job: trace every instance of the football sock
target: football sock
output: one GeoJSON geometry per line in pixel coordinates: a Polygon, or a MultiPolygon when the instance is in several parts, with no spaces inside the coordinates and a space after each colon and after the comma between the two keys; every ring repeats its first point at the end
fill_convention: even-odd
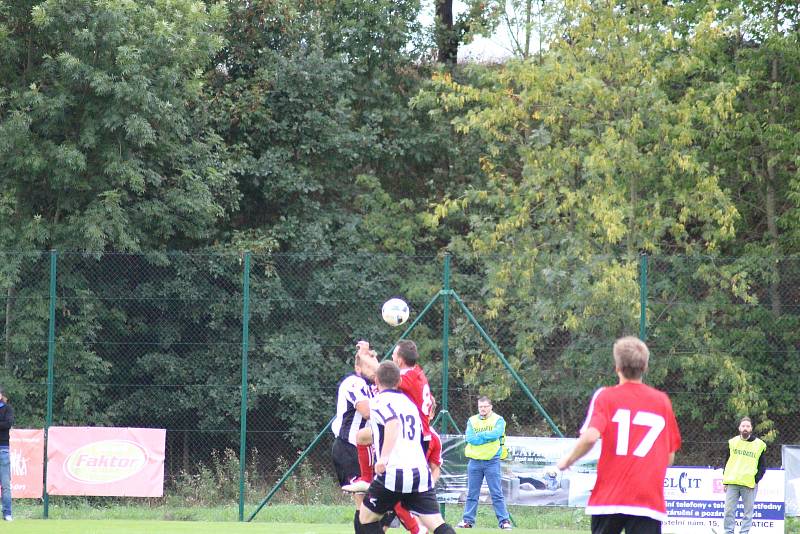
{"type": "Polygon", "coordinates": [[[362,529],[361,524],[359,518],[359,513],[360,513],[359,509],[356,509],[355,512],[353,524],[354,524],[354,530],[355,534],[362,534],[362,529]]]}
{"type": "Polygon", "coordinates": [[[397,503],[394,508],[395,513],[398,518],[402,524],[407,530],[413,534],[418,534],[419,530],[419,527],[416,520],[408,510],[403,507],[400,503],[397,503]]]}
{"type": "Polygon", "coordinates": [[[380,521],[376,521],[366,524],[361,524],[361,530],[359,534],[383,534],[383,529],[380,521]]]}
{"type": "Polygon", "coordinates": [[[371,449],[371,445],[357,445],[357,449],[361,479],[367,482],[371,482],[373,479],[373,473],[371,449]]]}
{"type": "Polygon", "coordinates": [[[438,527],[434,530],[434,534],[455,534],[455,532],[449,524],[445,523],[438,527]]]}

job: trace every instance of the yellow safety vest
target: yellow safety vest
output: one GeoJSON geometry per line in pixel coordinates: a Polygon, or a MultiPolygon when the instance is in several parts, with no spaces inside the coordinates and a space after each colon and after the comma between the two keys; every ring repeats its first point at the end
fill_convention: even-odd
{"type": "Polygon", "coordinates": [[[766,448],[766,444],[761,440],[756,438],[752,441],[743,440],[739,435],[729,440],[729,444],[730,456],[724,469],[723,478],[723,484],[731,484],[753,488],[756,486],[755,475],[758,469],[759,458],[766,448]]]}
{"type": "MultiPolygon", "coordinates": [[[[500,449],[500,460],[507,457],[508,452],[505,446],[505,431],[502,436],[497,440],[479,445],[474,445],[467,443],[465,449],[465,457],[478,460],[489,460],[495,457],[500,449]]],[[[469,423],[475,432],[489,431],[494,429],[498,420],[502,418],[493,412],[490,416],[484,419],[480,418],[480,415],[474,415],[469,419],[469,423]]]]}

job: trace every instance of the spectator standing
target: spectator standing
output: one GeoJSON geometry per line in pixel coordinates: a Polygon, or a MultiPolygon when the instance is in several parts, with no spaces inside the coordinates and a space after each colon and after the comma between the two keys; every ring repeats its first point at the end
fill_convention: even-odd
{"type": "Polygon", "coordinates": [[[14,423],[14,412],[5,393],[4,389],[0,386],[0,489],[2,492],[2,514],[5,521],[13,521],[12,510],[11,473],[10,464],[10,451],[9,447],[10,439],[10,431],[14,423]]]}
{"type": "Polygon", "coordinates": [[[465,508],[462,520],[456,527],[461,528],[472,528],[476,520],[480,490],[485,478],[488,486],[499,527],[505,530],[512,530],[512,526],[506,506],[501,484],[501,470],[500,461],[508,454],[505,445],[505,420],[493,411],[491,400],[485,396],[478,398],[478,414],[471,416],[467,422],[465,455],[469,459],[467,468],[468,486],[465,508]]]}
{"type": "Polygon", "coordinates": [[[723,473],[723,482],[726,496],[724,518],[724,534],[734,534],[737,507],[740,497],[743,505],[743,516],[740,529],[740,534],[748,534],[752,525],[755,497],[757,490],[757,485],[765,473],[766,469],[764,453],[766,449],[766,445],[763,441],[752,434],[752,420],[748,417],[743,417],[740,421],[738,429],[740,434],[728,440],[727,456],[723,473]]]}

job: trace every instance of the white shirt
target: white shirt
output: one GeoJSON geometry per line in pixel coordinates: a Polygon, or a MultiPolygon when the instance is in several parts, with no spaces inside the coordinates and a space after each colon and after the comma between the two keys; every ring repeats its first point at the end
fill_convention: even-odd
{"type": "Polygon", "coordinates": [[[379,456],[383,448],[385,436],[385,425],[396,419],[400,425],[398,438],[387,460],[386,472],[378,477],[390,491],[405,493],[413,493],[424,492],[433,488],[433,484],[425,455],[422,446],[423,428],[416,405],[402,392],[395,390],[384,390],[370,401],[370,422],[377,446],[376,452],[379,456]]]}

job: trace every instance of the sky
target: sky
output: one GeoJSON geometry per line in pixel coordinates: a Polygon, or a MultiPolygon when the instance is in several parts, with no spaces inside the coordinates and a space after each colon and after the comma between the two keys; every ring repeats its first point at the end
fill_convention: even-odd
{"type": "MultiPolygon", "coordinates": [[[[506,30],[503,27],[490,37],[477,37],[472,43],[459,46],[459,60],[471,59],[477,61],[495,61],[510,57],[511,53],[510,41],[506,30]]],[[[434,14],[434,4],[433,0],[423,0],[421,14],[419,19],[425,26],[429,26],[433,24],[434,14]]],[[[465,3],[455,0],[454,3],[454,18],[460,13],[466,11],[465,3]]]]}

